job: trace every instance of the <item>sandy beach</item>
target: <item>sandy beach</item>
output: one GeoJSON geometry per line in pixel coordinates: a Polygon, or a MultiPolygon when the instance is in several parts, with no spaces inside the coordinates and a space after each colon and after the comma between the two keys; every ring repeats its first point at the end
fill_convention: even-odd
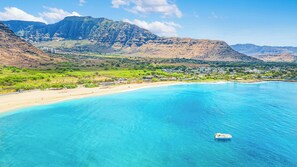
{"type": "Polygon", "coordinates": [[[146,88],[162,86],[167,86],[171,85],[180,84],[180,82],[157,82],[155,83],[128,84],[113,86],[106,87],[90,88],[86,88],[82,87],[74,89],[56,90],[47,90],[43,91],[39,90],[29,91],[18,93],[9,94],[0,96],[0,113],[8,112],[13,110],[31,106],[39,105],[43,105],[53,103],[67,100],[76,99],[93,96],[99,96],[104,95],[124,92],[131,91],[139,89],[146,88]]]}

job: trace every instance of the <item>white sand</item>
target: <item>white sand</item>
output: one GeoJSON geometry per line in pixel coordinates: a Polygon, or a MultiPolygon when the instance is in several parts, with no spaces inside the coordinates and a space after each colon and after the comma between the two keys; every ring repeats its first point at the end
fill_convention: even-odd
{"type": "Polygon", "coordinates": [[[17,109],[25,107],[37,105],[41,105],[53,103],[67,100],[76,99],[92,96],[97,96],[110,94],[130,91],[145,88],[163,86],[167,86],[171,85],[180,84],[179,82],[158,82],[156,83],[129,84],[116,86],[112,86],[104,88],[81,88],[62,90],[48,90],[44,91],[38,90],[31,91],[20,93],[16,93],[4,95],[0,95],[0,113],[7,112],[17,109]]]}

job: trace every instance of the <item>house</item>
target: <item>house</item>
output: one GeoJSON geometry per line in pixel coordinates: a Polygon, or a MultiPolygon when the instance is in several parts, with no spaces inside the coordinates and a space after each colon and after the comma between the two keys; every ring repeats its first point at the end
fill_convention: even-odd
{"type": "Polygon", "coordinates": [[[120,84],[127,84],[128,82],[126,78],[119,78],[116,82],[120,84]]]}

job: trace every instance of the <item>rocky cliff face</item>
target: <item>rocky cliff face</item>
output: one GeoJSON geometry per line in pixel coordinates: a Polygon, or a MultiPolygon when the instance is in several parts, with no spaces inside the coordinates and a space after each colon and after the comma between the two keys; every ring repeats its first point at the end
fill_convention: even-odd
{"type": "Polygon", "coordinates": [[[119,53],[127,55],[170,58],[189,58],[201,60],[218,61],[260,61],[255,58],[249,57],[235,51],[227,44],[223,41],[205,40],[198,40],[187,38],[166,38],[160,37],[150,32],[135,25],[119,21],[114,21],[104,18],[78,17],[72,16],[74,17],[67,17],[63,20],[55,24],[47,25],[33,23],[35,24],[22,23],[21,26],[17,26],[21,21],[17,21],[3,22],[8,26],[16,33],[26,40],[32,42],[38,42],[40,47],[46,41],[56,41],[56,44],[49,46],[62,50],[80,52],[86,50],[90,52],[109,53],[119,53]],[[65,48],[66,42],[62,45],[56,45],[61,41],[72,41],[77,40],[77,44],[71,47],[65,48]],[[79,42],[84,40],[89,42],[79,42]],[[81,45],[81,43],[89,43],[87,44],[81,45]]]}
{"type": "Polygon", "coordinates": [[[173,58],[187,58],[200,60],[213,61],[257,61],[257,59],[241,54],[233,50],[227,43],[223,41],[209,40],[199,40],[187,38],[160,38],[160,39],[147,42],[139,47],[125,47],[123,50],[123,54],[127,53],[142,56],[154,57],[173,58]]]}
{"type": "Polygon", "coordinates": [[[54,59],[50,58],[49,56],[33,46],[14,34],[11,30],[1,23],[0,24],[0,64],[2,65],[6,65],[22,67],[35,67],[43,64],[47,64],[54,60],[54,59]]]}
{"type": "Polygon", "coordinates": [[[81,17],[71,16],[73,17],[67,17],[63,20],[55,24],[46,25],[41,23],[41,24],[34,23],[30,22],[14,21],[3,22],[17,34],[23,38],[31,42],[51,41],[56,40],[56,41],[63,40],[81,40],[85,39],[89,40],[96,41],[98,46],[109,46],[107,47],[116,46],[130,46],[134,44],[138,46],[150,40],[154,40],[158,38],[157,36],[149,32],[149,31],[128,23],[118,21],[114,21],[103,18],[81,17]]]}

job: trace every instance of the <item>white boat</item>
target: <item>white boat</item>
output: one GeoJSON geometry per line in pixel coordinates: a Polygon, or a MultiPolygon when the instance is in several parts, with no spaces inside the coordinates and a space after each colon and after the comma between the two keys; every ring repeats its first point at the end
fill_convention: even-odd
{"type": "Polygon", "coordinates": [[[230,134],[216,133],[214,137],[215,139],[222,140],[228,140],[232,139],[232,135],[230,134]]]}

